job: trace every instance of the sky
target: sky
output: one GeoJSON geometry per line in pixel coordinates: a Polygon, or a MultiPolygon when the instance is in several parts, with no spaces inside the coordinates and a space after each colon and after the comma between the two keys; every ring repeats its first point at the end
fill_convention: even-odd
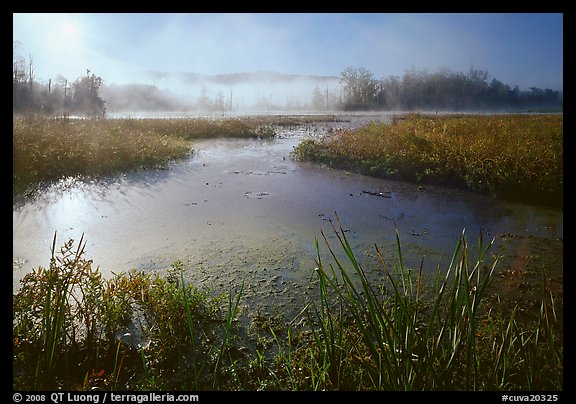
{"type": "Polygon", "coordinates": [[[151,72],[218,74],[272,71],[288,74],[339,76],[345,67],[366,67],[377,79],[394,75],[401,76],[410,69],[425,70],[432,73],[444,68],[454,72],[468,72],[471,67],[486,71],[501,82],[524,89],[531,87],[563,90],[563,13],[368,13],[218,13],[214,14],[124,13],[37,14],[16,12],[13,16],[13,39],[21,42],[15,51],[27,60],[33,56],[36,80],[45,82],[60,75],[72,81],[84,75],[88,69],[109,84],[126,84],[131,83],[154,84],[151,72]]]}

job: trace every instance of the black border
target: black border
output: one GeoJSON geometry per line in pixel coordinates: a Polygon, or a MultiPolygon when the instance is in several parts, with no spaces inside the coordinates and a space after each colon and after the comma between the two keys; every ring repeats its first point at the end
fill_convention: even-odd
{"type": "MultiPolygon", "coordinates": [[[[346,13],[367,12],[390,13],[440,13],[452,12],[475,13],[564,13],[564,79],[564,109],[568,112],[565,121],[568,127],[567,146],[571,144],[573,107],[573,78],[569,75],[576,71],[571,60],[572,50],[576,50],[574,26],[573,2],[569,0],[520,0],[439,2],[418,3],[407,1],[365,1],[361,3],[357,1],[349,2],[316,3],[291,1],[287,2],[209,2],[183,2],[171,4],[166,2],[138,2],[138,11],[131,2],[110,5],[96,2],[50,2],[32,3],[22,2],[9,4],[10,10],[4,13],[3,27],[12,26],[12,13],[19,12],[136,12],[153,13],[176,12],[229,12],[246,13],[250,12],[297,13],[346,13]]],[[[440,400],[444,403],[454,402],[459,404],[473,400],[484,403],[501,403],[503,396],[557,395],[559,404],[572,394],[573,389],[570,383],[572,373],[570,368],[564,368],[564,391],[536,392],[407,392],[291,392],[289,399],[312,399],[316,398],[329,399],[371,400],[375,399],[440,400]]],[[[169,393],[178,394],[185,393],[198,394],[200,402],[224,399],[237,400],[266,400],[281,399],[287,392],[174,392],[169,393]]],[[[564,359],[570,366],[573,349],[569,341],[574,338],[565,329],[564,359]]],[[[5,361],[10,370],[3,374],[12,374],[12,360],[11,349],[6,349],[5,361]]],[[[1,396],[12,402],[14,391],[8,382],[3,382],[4,388],[10,392],[1,396]]],[[[12,291],[8,290],[1,295],[5,301],[3,306],[8,308],[12,301],[12,291]]],[[[12,342],[11,332],[7,331],[3,334],[6,346],[11,346],[12,342]]],[[[11,151],[8,133],[10,129],[6,128],[4,134],[6,144],[4,150],[11,151]]],[[[571,272],[567,271],[564,284],[573,285],[570,281],[571,272]]],[[[45,394],[47,403],[52,391],[35,393],[45,394]]],[[[3,76],[8,82],[12,72],[6,72],[3,76]]],[[[11,62],[6,61],[6,70],[11,69],[11,62]]],[[[124,395],[137,394],[142,392],[123,392],[124,395]]],[[[571,146],[564,148],[569,153],[574,150],[571,146]]],[[[12,159],[8,156],[4,161],[8,165],[12,159]]],[[[11,170],[11,165],[3,171],[8,174],[11,170]]],[[[10,89],[11,83],[6,82],[6,90],[10,89]]],[[[569,214],[571,205],[565,204],[569,214]]],[[[9,52],[7,48],[4,53],[8,57],[9,52]]],[[[572,198],[565,193],[566,200],[572,198]]],[[[4,285],[12,285],[8,281],[4,285]]],[[[6,322],[8,327],[8,315],[6,322]]],[[[32,392],[20,392],[24,394],[32,392]]]]}

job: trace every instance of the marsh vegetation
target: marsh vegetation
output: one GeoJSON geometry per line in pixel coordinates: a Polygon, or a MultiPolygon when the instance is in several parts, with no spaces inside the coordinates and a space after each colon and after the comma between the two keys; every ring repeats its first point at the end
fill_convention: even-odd
{"type": "Polygon", "coordinates": [[[376,250],[386,274],[379,283],[369,282],[364,269],[341,227],[335,222],[333,229],[338,245],[332,245],[324,234],[316,243],[317,267],[311,270],[309,283],[316,291],[295,319],[252,317],[247,326],[240,322],[243,284],[231,288],[229,293],[217,295],[186,282],[181,262],[174,262],[164,275],[132,271],[105,279],[84,255],[84,242],[67,241],[57,252],[54,234],[50,264],[27,275],[14,299],[13,318],[14,389],[115,390],[504,390],[563,390],[563,351],[562,324],[556,295],[547,286],[545,273],[542,279],[539,308],[530,317],[519,318],[520,302],[495,302],[488,300],[498,258],[490,252],[491,242],[481,241],[472,249],[464,232],[457,240],[451,262],[428,280],[418,268],[405,267],[399,234],[397,233],[397,260],[390,272],[380,251],[376,250]],[[321,258],[320,252],[325,248],[332,257],[328,263],[321,258]]]}
{"type": "Polygon", "coordinates": [[[180,119],[76,119],[50,118],[39,116],[13,116],[13,193],[21,193],[31,186],[65,177],[81,176],[87,178],[113,174],[138,169],[162,167],[171,161],[184,158],[194,152],[193,140],[197,139],[216,138],[271,138],[275,137],[274,126],[281,127],[300,125],[316,121],[338,119],[333,115],[317,116],[290,116],[246,117],[215,119],[194,118],[180,119]]]}
{"type": "Polygon", "coordinates": [[[312,138],[301,143],[294,152],[296,158],[325,164],[331,167],[358,171],[365,174],[387,178],[467,188],[471,190],[516,200],[543,203],[561,207],[563,195],[563,116],[558,114],[544,115],[429,115],[411,114],[394,118],[392,124],[376,123],[357,129],[340,131],[320,139],[312,138]]]}
{"type": "MultiPolygon", "coordinates": [[[[563,294],[550,284],[550,269],[545,260],[535,264],[535,280],[529,286],[535,300],[498,295],[494,287],[501,279],[501,257],[481,232],[473,246],[465,233],[455,235],[452,259],[430,271],[410,264],[420,259],[408,255],[398,230],[392,252],[375,246],[376,263],[368,264],[352,246],[347,229],[334,219],[331,234],[322,232],[317,236],[315,265],[309,268],[307,288],[312,292],[301,296],[295,319],[280,312],[273,316],[247,311],[245,283],[232,284],[225,293],[191,281],[181,260],[160,271],[129,270],[105,276],[85,254],[85,240],[60,242],[54,233],[48,267],[38,267],[23,277],[13,297],[13,389],[20,390],[532,390],[563,390],[563,294]]],[[[321,140],[312,136],[295,149],[295,157],[373,175],[434,184],[465,186],[477,191],[524,198],[554,201],[562,197],[562,115],[442,116],[407,115],[388,124],[374,123],[358,129],[329,131],[321,140]]],[[[43,118],[14,118],[14,190],[24,190],[39,183],[73,175],[92,177],[121,171],[160,166],[193,153],[195,139],[218,137],[273,137],[278,127],[303,125],[318,120],[337,120],[334,116],[315,117],[276,117],[209,120],[189,119],[54,120],[43,118]]]]}

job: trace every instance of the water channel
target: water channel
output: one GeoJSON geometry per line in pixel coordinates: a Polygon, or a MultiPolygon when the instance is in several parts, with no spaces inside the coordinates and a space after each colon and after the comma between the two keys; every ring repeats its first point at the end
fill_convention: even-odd
{"type": "Polygon", "coordinates": [[[359,125],[380,117],[352,117],[332,122],[278,129],[276,139],[217,139],[194,141],[194,153],[189,159],[171,164],[167,168],[133,172],[97,181],[62,180],[37,196],[13,205],[13,290],[17,291],[21,277],[34,268],[49,265],[52,238],[57,232],[57,246],[71,238],[78,241],[82,235],[86,241],[86,254],[105,275],[129,270],[164,271],[175,259],[184,262],[190,282],[222,292],[236,288],[244,281],[246,304],[257,304],[260,309],[272,311],[280,304],[297,303],[316,264],[315,238],[320,239],[320,251],[327,252],[321,236],[323,231],[337,251],[338,245],[331,226],[337,215],[358,257],[373,258],[376,244],[390,263],[396,263],[396,229],[399,235],[406,265],[417,267],[425,256],[424,270],[434,271],[447,265],[459,237],[464,228],[472,244],[481,230],[486,240],[496,237],[494,252],[513,247],[504,242],[503,234],[551,240],[563,239],[563,211],[504,201],[464,191],[379,179],[293,160],[290,152],[306,137],[324,135],[334,128],[359,125]]]}

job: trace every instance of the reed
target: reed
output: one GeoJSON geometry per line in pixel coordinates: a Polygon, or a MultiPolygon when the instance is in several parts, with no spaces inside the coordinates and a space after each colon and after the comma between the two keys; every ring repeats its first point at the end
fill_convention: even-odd
{"type": "Polygon", "coordinates": [[[51,181],[70,176],[81,176],[90,177],[107,175],[142,168],[161,167],[174,160],[184,158],[193,152],[193,140],[202,138],[225,137],[269,138],[275,135],[274,129],[263,121],[244,119],[160,119],[70,120],[35,117],[13,117],[13,189],[16,194],[43,181],[51,181]]]}
{"type": "Polygon", "coordinates": [[[424,184],[428,183],[455,186],[503,197],[562,206],[563,191],[563,116],[558,114],[528,115],[456,115],[438,116],[411,114],[398,119],[393,119],[392,123],[374,123],[355,130],[343,130],[321,139],[312,138],[303,142],[295,149],[294,156],[298,159],[315,161],[337,168],[342,168],[380,177],[413,181],[424,184]]]}
{"type": "Polygon", "coordinates": [[[44,389],[53,388],[55,375],[64,367],[69,366],[78,345],[82,345],[89,349],[89,355],[85,358],[91,362],[94,352],[99,348],[95,343],[98,335],[93,323],[99,314],[92,299],[101,292],[95,285],[102,279],[91,267],[91,262],[83,258],[85,243],[82,236],[76,250],[71,239],[57,253],[56,248],[56,232],[52,241],[50,265],[48,268],[40,267],[22,279],[23,289],[15,296],[13,305],[14,315],[14,344],[23,349],[21,358],[26,367],[33,367],[34,371],[31,386],[36,389],[44,389]],[[64,353],[66,347],[74,348],[74,352],[64,353]]]}
{"type": "MultiPolygon", "coordinates": [[[[400,241],[397,233],[398,262],[387,274],[386,287],[369,282],[363,267],[352,251],[343,228],[334,228],[341,251],[345,252],[346,262],[340,259],[324,234],[323,238],[332,258],[328,265],[322,261],[317,243],[317,277],[320,296],[309,312],[310,321],[316,326],[309,350],[313,362],[308,364],[312,380],[322,380],[322,388],[341,390],[467,390],[562,389],[562,341],[557,333],[558,319],[552,315],[554,306],[548,303],[551,299],[544,299],[537,324],[517,324],[514,308],[507,319],[502,311],[495,319],[494,309],[486,303],[498,259],[488,255],[492,242],[485,244],[479,235],[476,257],[472,259],[464,231],[459,239],[445,274],[435,283],[431,283],[433,299],[422,300],[421,268],[416,272],[404,266],[400,241]],[[541,361],[548,361],[544,369],[541,361]]],[[[389,267],[376,246],[377,254],[384,268],[389,267]]]]}
{"type": "Polygon", "coordinates": [[[163,275],[133,270],[104,279],[84,256],[84,239],[76,247],[71,239],[57,253],[55,233],[49,269],[40,268],[25,276],[13,300],[13,386],[15,390],[145,390],[374,390],[561,391],[563,387],[563,342],[561,306],[542,276],[540,310],[530,319],[521,319],[519,313],[523,303],[493,300],[491,288],[500,258],[490,252],[493,241],[485,242],[480,232],[476,246],[469,244],[465,231],[459,236],[450,262],[442,269],[439,263],[431,280],[426,274],[423,261],[418,268],[407,267],[398,230],[396,234],[396,262],[388,262],[376,245],[377,267],[369,269],[384,275],[378,280],[369,280],[368,271],[354,252],[338,219],[332,223],[335,239],[321,233],[326,252],[316,239],[316,268],[311,273],[310,284],[318,289],[303,304],[298,317],[307,320],[298,326],[278,320],[255,317],[260,326],[246,330],[237,320],[244,295],[244,284],[234,293],[216,295],[185,282],[183,262],[175,261],[163,275]],[[336,248],[329,240],[337,240],[336,248]]]}
{"type": "MultiPolygon", "coordinates": [[[[218,386],[220,367],[221,369],[224,354],[227,350],[229,344],[232,337],[231,335],[233,322],[239,311],[239,305],[242,295],[244,287],[244,282],[242,282],[240,289],[234,301],[232,297],[232,291],[229,292],[228,302],[225,320],[225,326],[224,335],[217,357],[213,373],[213,381],[212,388],[217,388],[218,386]]],[[[235,361],[229,353],[229,359],[232,366],[232,370],[234,371],[235,361]]]]}

